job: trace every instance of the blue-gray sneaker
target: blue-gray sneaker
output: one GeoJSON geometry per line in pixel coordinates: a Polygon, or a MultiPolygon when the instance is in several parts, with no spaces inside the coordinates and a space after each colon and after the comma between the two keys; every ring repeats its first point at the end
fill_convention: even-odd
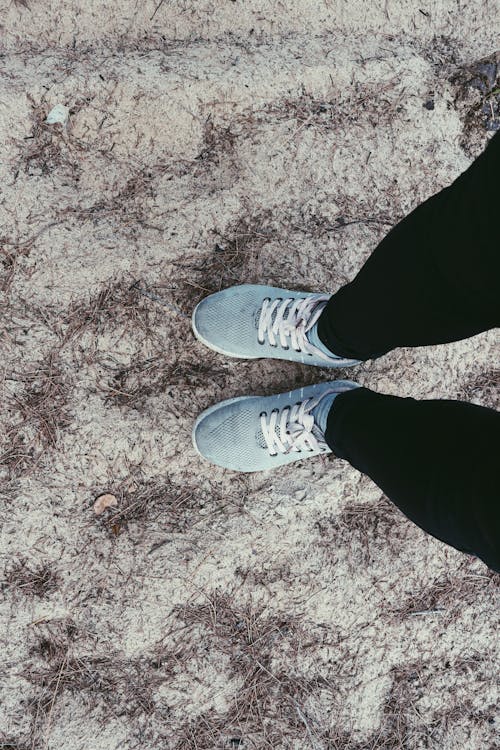
{"type": "Polygon", "coordinates": [[[301,459],[331,452],[324,438],[328,414],[334,398],[340,393],[359,387],[351,381],[339,380],[321,383],[272,396],[247,396],[228,399],[203,411],[196,420],[192,434],[194,447],[203,458],[224,468],[242,472],[260,471],[273,468],[301,459]]]}
{"type": "Polygon", "coordinates": [[[358,360],[341,358],[332,353],[320,342],[316,332],[316,324],[331,295],[299,292],[269,286],[244,284],[228,288],[208,296],[197,305],[192,314],[192,325],[195,336],[208,347],[222,354],[245,359],[276,358],[324,367],[346,367],[359,364],[358,360]]]}

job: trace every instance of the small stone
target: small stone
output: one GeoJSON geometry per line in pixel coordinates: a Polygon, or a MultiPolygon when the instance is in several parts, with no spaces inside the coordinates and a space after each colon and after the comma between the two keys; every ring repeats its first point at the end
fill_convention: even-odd
{"type": "Polygon", "coordinates": [[[426,101],[423,106],[428,110],[434,110],[435,106],[434,100],[430,99],[426,101]]]}
{"type": "Polygon", "coordinates": [[[62,123],[60,124],[66,125],[69,115],[69,108],[61,104],[56,104],[52,109],[47,116],[46,121],[49,124],[62,123]]]}

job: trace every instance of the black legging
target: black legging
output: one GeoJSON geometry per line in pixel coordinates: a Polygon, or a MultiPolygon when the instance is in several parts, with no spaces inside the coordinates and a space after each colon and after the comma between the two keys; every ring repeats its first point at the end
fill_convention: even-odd
{"type": "MultiPolygon", "coordinates": [[[[318,337],[337,355],[362,360],[378,357],[397,347],[439,344],[462,339],[500,325],[500,212],[499,207],[500,133],[494,136],[485,151],[452,185],[425,201],[388,233],[354,279],[332,297],[318,322],[318,337]]],[[[454,400],[418,401],[378,394],[364,388],[338,395],[329,414],[326,439],[331,451],[371,477],[408,518],[432,535],[458,549],[481,558],[490,568],[500,572],[500,412],[454,400]]]]}

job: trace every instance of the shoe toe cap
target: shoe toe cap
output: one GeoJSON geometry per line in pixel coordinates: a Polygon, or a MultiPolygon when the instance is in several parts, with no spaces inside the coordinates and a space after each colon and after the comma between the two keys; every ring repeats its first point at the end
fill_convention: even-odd
{"type": "Polygon", "coordinates": [[[237,356],[253,355],[257,344],[255,315],[261,303],[250,285],[241,285],[218,292],[203,299],[196,307],[193,313],[192,322],[195,334],[205,343],[225,352],[233,353],[237,356]]]}
{"type": "Polygon", "coordinates": [[[193,430],[193,444],[200,455],[207,460],[222,467],[239,471],[250,471],[255,463],[256,455],[262,452],[255,439],[255,424],[256,416],[251,406],[235,408],[223,405],[213,411],[209,409],[198,417],[193,430]]]}

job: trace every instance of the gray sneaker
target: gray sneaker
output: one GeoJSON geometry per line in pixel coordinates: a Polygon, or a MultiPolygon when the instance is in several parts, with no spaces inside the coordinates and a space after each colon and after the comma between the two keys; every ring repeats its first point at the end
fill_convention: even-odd
{"type": "Polygon", "coordinates": [[[195,308],[192,315],[192,325],[195,336],[208,347],[222,354],[245,359],[276,358],[324,367],[346,367],[359,364],[358,360],[342,358],[310,342],[307,335],[315,325],[331,295],[297,292],[270,286],[244,284],[231,287],[206,297],[195,308]]]}
{"type": "Polygon", "coordinates": [[[359,387],[351,381],[340,380],[321,383],[272,396],[246,396],[228,399],[207,409],[200,414],[195,423],[192,435],[194,448],[205,459],[224,468],[242,472],[260,471],[273,468],[301,459],[331,452],[324,438],[328,414],[333,400],[338,394],[359,387]]]}

